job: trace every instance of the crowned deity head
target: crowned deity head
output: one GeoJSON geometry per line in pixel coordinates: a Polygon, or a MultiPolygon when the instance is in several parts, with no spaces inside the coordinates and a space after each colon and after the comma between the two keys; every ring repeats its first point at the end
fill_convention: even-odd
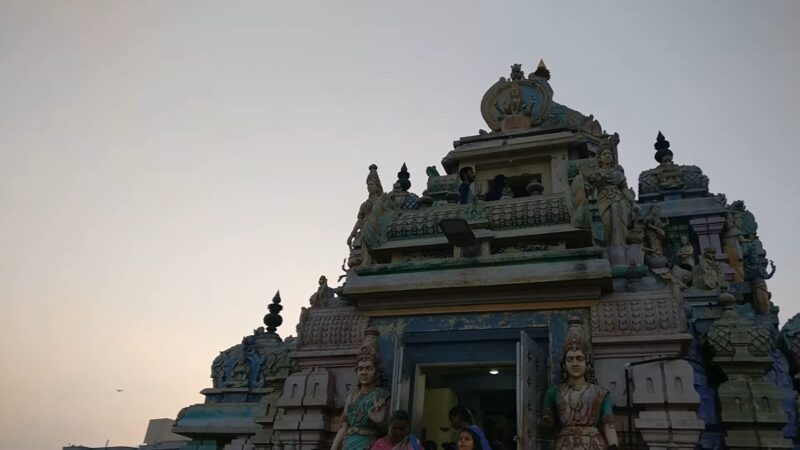
{"type": "Polygon", "coordinates": [[[379,333],[375,328],[370,328],[365,331],[364,341],[358,354],[356,364],[356,371],[358,383],[358,387],[361,389],[369,390],[380,385],[383,381],[384,375],[380,362],[378,351],[378,339],[379,333]]]}
{"type": "Polygon", "coordinates": [[[383,192],[383,188],[379,177],[377,171],[377,166],[373,164],[369,166],[369,173],[366,179],[367,188],[370,197],[380,196],[383,192]]]}
{"type": "Polygon", "coordinates": [[[599,145],[598,151],[596,156],[598,168],[613,168],[617,166],[616,157],[616,149],[619,142],[619,136],[617,132],[612,135],[604,135],[604,138],[599,145]]]}
{"type": "Polygon", "coordinates": [[[566,382],[570,383],[587,381],[593,383],[595,382],[592,368],[591,353],[588,340],[582,319],[577,317],[569,318],[567,334],[565,340],[561,364],[562,374],[566,382]]]}

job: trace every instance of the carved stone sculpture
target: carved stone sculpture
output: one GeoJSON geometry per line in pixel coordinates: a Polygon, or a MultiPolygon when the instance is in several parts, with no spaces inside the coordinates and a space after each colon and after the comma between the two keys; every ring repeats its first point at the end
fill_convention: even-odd
{"type": "Polygon", "coordinates": [[[666,236],[666,229],[668,222],[661,214],[659,204],[653,204],[650,208],[647,214],[643,219],[645,243],[646,249],[654,255],[663,256],[663,241],[666,236]]]}
{"type": "Polygon", "coordinates": [[[380,386],[382,372],[378,355],[378,331],[374,329],[368,329],[365,333],[364,343],[358,355],[356,368],[358,384],[348,397],[343,411],[342,424],[333,442],[331,450],[369,450],[376,439],[384,434],[386,424],[390,393],[380,386]]]}
{"type": "Polygon", "coordinates": [[[608,391],[595,384],[591,372],[591,355],[588,337],[580,319],[570,319],[561,362],[561,367],[566,382],[549,388],[545,396],[541,423],[544,428],[557,428],[555,446],[556,450],[579,449],[596,449],[617,448],[618,440],[613,419],[612,404],[608,391]]]}
{"type": "Polygon", "coordinates": [[[723,251],[728,259],[728,263],[734,271],[734,281],[739,282],[744,280],[742,261],[742,249],[740,243],[742,234],[739,227],[740,219],[739,211],[733,210],[727,213],[725,225],[723,233],[723,251]]]}
{"type": "Polygon", "coordinates": [[[694,248],[690,241],[688,236],[684,235],[680,239],[680,247],[678,257],[679,265],[687,270],[692,270],[696,263],[695,261],[694,248]]]}
{"type": "Polygon", "coordinates": [[[670,143],[665,138],[663,134],[659,131],[654,147],[656,151],[654,157],[659,162],[659,166],[641,173],[639,177],[639,191],[640,199],[657,197],[659,193],[669,193],[680,192],[689,193],[693,192],[708,193],[708,179],[698,166],[675,165],[673,161],[673,152],[669,149],[670,143]]]}
{"type": "Polygon", "coordinates": [[[280,312],[282,310],[280,294],[276,293],[268,308],[269,312],[264,316],[263,321],[266,326],[255,329],[252,334],[243,338],[241,343],[219,353],[212,363],[211,368],[211,377],[214,388],[258,388],[265,387],[267,377],[275,377],[280,369],[277,362],[286,359],[289,350],[294,348],[294,343],[288,340],[284,343],[276,331],[283,321],[280,312]]]}
{"type": "Polygon", "coordinates": [[[597,154],[597,170],[592,170],[586,165],[581,165],[581,175],[596,189],[597,205],[603,229],[603,241],[606,246],[620,246],[626,244],[626,236],[629,224],[632,199],[628,198],[628,189],[623,168],[616,161],[616,149],[620,137],[616,134],[606,137],[601,144],[597,154]]]}
{"type": "Polygon", "coordinates": [[[350,249],[350,255],[348,259],[348,266],[352,268],[359,265],[363,262],[363,252],[361,248],[362,244],[363,230],[364,222],[367,216],[372,210],[374,202],[381,197],[384,193],[377,171],[377,166],[373,164],[369,166],[369,173],[366,180],[368,194],[368,198],[360,205],[357,216],[357,220],[347,240],[347,244],[350,249]]]}
{"type": "Polygon", "coordinates": [[[309,302],[312,308],[324,308],[332,305],[335,298],[334,289],[330,288],[327,283],[327,278],[322,274],[319,279],[319,287],[315,293],[311,295],[309,302]]]}
{"type": "Polygon", "coordinates": [[[693,271],[692,284],[693,288],[709,290],[716,289],[725,284],[726,284],[723,272],[719,267],[716,261],[716,250],[712,247],[706,247],[697,266],[693,271]]]}
{"type": "Polygon", "coordinates": [[[774,263],[766,258],[766,252],[759,238],[756,237],[750,242],[746,244],[743,267],[745,279],[750,283],[754,306],[757,313],[764,315],[768,314],[770,309],[770,294],[765,280],[770,279],[774,274],[776,269],[774,263]]]}

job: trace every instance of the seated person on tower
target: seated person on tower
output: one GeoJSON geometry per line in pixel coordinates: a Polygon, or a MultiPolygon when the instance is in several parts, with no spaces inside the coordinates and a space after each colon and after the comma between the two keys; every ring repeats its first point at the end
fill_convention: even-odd
{"type": "MultiPolygon", "coordinates": [[[[453,429],[458,430],[469,430],[477,436],[479,441],[475,443],[476,448],[480,448],[482,450],[491,450],[491,447],[482,429],[478,426],[474,424],[474,420],[472,414],[466,407],[458,405],[452,408],[449,412],[449,418],[453,429]]],[[[459,440],[460,442],[461,437],[460,435],[459,440]]]]}
{"type": "Polygon", "coordinates": [[[459,171],[459,177],[461,182],[458,188],[459,198],[459,204],[470,204],[474,202],[475,195],[472,189],[472,184],[475,180],[475,173],[473,167],[462,167],[459,171]]]}
{"type": "Polygon", "coordinates": [[[372,445],[371,450],[422,450],[422,446],[417,438],[410,433],[410,418],[408,413],[403,410],[397,410],[390,416],[388,435],[378,440],[372,445]]]}

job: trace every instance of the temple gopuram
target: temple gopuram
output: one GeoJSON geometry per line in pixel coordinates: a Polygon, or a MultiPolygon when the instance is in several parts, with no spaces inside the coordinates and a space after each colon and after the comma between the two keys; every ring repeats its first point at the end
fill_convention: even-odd
{"type": "Polygon", "coordinates": [[[492,450],[592,448],[663,449],[799,449],[797,395],[800,379],[800,314],[779,327],[778,312],[767,285],[776,270],[758,236],[758,222],[743,202],[712,191],[701,167],[680,164],[682,149],[672,149],[663,133],[654,129],[654,167],[639,174],[636,192],[620,163],[621,137],[604,130],[597,119],[555,102],[548,68],[542,62],[527,76],[518,63],[485,92],[479,106],[488,129],[456,140],[441,162],[414,173],[424,183],[413,193],[410,169],[398,159],[396,172],[365,163],[366,198],[351,201],[356,220],[347,241],[345,273],[332,288],[324,275],[301,313],[295,337],[280,338],[282,300],[277,293],[260,328],[212,360],[210,387],[202,391],[206,401],[180,410],[172,431],[191,439],[185,449],[363,450],[387,433],[387,418],[397,409],[409,412],[411,432],[429,449],[447,449],[459,436],[448,416],[454,406],[467,407],[492,450]]]}

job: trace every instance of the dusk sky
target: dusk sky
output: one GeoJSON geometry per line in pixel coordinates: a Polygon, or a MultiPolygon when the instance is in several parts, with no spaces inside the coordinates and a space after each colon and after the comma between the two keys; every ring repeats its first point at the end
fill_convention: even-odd
{"type": "Polygon", "coordinates": [[[71,443],[90,446],[142,444],[149,418],[174,417],[181,408],[202,401],[213,358],[259,326],[275,291],[280,289],[284,306],[281,336],[294,334],[300,308],[315,290],[320,273],[335,281],[347,252],[345,243],[366,193],[367,166],[375,162],[387,189],[404,161],[408,165],[414,193],[425,190],[425,166],[438,165],[455,140],[486,127],[478,109],[484,92],[516,62],[531,72],[542,57],[551,71],[555,101],[596,117],[607,131],[620,133],[619,155],[632,187],[641,171],[655,166],[653,143],[660,129],[671,143],[676,163],[699,165],[710,179],[711,191],[743,200],[758,220],[761,239],[779,271],[768,283],[783,322],[800,310],[797,291],[790,282],[800,272],[798,123],[800,119],[800,1],[610,2],[406,2],[18,1],[0,0],[0,367],[0,450],[56,449],[71,443]]]}

